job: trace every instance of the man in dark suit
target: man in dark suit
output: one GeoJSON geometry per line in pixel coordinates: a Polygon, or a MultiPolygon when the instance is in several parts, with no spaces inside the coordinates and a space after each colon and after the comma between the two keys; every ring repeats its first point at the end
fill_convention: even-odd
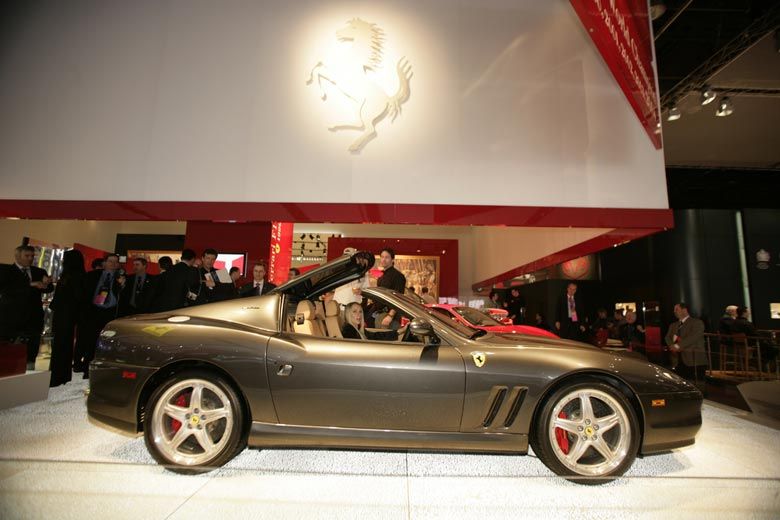
{"type": "Polygon", "coordinates": [[[152,306],[154,311],[161,312],[182,308],[194,303],[200,284],[197,270],[194,266],[195,258],[195,252],[191,249],[183,249],[181,256],[181,261],[157,277],[152,306]]]}
{"type": "MultiPolygon", "coordinates": [[[[406,280],[404,275],[394,267],[395,251],[391,248],[383,248],[380,253],[380,267],[384,270],[382,275],[377,282],[378,287],[382,287],[392,289],[401,294],[405,294],[406,280]]],[[[400,319],[396,315],[396,309],[386,307],[382,309],[377,309],[378,314],[381,316],[381,320],[376,324],[378,328],[388,328],[392,330],[398,330],[400,327],[400,319]]]]}
{"type": "Polygon", "coordinates": [[[147,273],[147,259],[139,257],[133,260],[133,273],[128,277],[119,299],[119,314],[123,316],[151,312],[152,301],[154,294],[154,282],[156,277],[147,273]]]}
{"type": "Polygon", "coordinates": [[[0,339],[16,343],[24,343],[27,347],[27,368],[32,371],[38,353],[44,321],[44,314],[41,299],[42,294],[51,292],[54,288],[46,271],[32,265],[36,250],[31,246],[24,245],[15,248],[15,263],[10,265],[0,265],[0,339]]]}
{"type": "Polygon", "coordinates": [[[87,299],[83,313],[82,323],[79,327],[74,358],[74,371],[83,372],[85,380],[89,375],[89,364],[93,359],[99,335],[102,329],[112,320],[118,317],[119,299],[122,289],[126,282],[125,272],[120,268],[118,255],[110,254],[105,257],[104,269],[91,271],[85,275],[83,293],[87,299]]]}
{"type": "Polygon", "coordinates": [[[678,321],[671,324],[666,334],[665,341],[671,352],[678,357],[675,369],[681,377],[698,382],[704,382],[706,364],[705,341],[704,337],[705,327],[702,321],[691,316],[686,303],[680,302],[674,306],[674,314],[678,321]]]}
{"type": "Polygon", "coordinates": [[[217,277],[217,269],[213,267],[219,253],[214,248],[208,248],[204,250],[201,259],[201,264],[198,268],[198,273],[200,282],[195,303],[197,305],[216,302],[230,299],[236,296],[235,286],[232,282],[226,283],[220,282],[217,277]]]}
{"type": "Polygon", "coordinates": [[[571,281],[567,286],[566,292],[558,301],[556,308],[556,315],[555,330],[561,337],[580,341],[584,339],[586,329],[585,322],[586,324],[584,305],[579,298],[575,297],[577,290],[577,284],[571,281]]]}
{"type": "Polygon", "coordinates": [[[266,265],[264,261],[256,262],[253,268],[253,282],[247,284],[239,289],[239,297],[259,296],[267,293],[277,286],[265,280],[266,272],[266,265]]]}

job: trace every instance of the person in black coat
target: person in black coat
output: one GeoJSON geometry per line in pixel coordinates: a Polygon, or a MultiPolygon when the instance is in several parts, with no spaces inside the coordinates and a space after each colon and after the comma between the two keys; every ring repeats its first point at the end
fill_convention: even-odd
{"type": "Polygon", "coordinates": [[[238,289],[238,293],[239,297],[244,297],[257,296],[266,294],[276,287],[276,285],[265,280],[266,270],[266,265],[263,261],[255,263],[253,270],[253,282],[247,284],[238,289]]]}
{"type": "Polygon", "coordinates": [[[183,249],[181,256],[181,261],[157,277],[152,306],[152,310],[156,312],[164,312],[185,307],[193,303],[200,285],[197,268],[193,267],[195,260],[195,252],[191,249],[183,249]]]}
{"type": "Polygon", "coordinates": [[[127,277],[127,281],[120,294],[119,305],[119,315],[124,316],[137,314],[151,312],[152,308],[152,301],[154,294],[155,276],[151,275],[146,272],[148,261],[144,258],[139,257],[133,260],[133,274],[127,277]]]}
{"type": "Polygon", "coordinates": [[[571,282],[567,285],[566,293],[562,295],[557,304],[556,309],[555,333],[566,339],[583,340],[587,329],[584,306],[580,298],[576,298],[577,287],[577,283],[571,282]]]}
{"type": "Polygon", "coordinates": [[[119,301],[120,294],[126,282],[125,272],[119,268],[119,257],[115,254],[110,254],[106,256],[103,270],[91,271],[84,276],[83,290],[84,302],[82,309],[82,315],[77,336],[76,351],[74,357],[74,371],[84,373],[84,379],[88,378],[89,370],[89,364],[93,359],[99,335],[102,329],[112,320],[118,317],[119,301]]]}
{"type": "Polygon", "coordinates": [[[342,328],[342,336],[346,339],[368,339],[364,328],[363,311],[361,304],[356,302],[352,302],[346,307],[345,314],[345,322],[342,328]]]}
{"type": "Polygon", "coordinates": [[[519,288],[513,287],[510,292],[510,297],[506,303],[506,307],[508,312],[508,317],[512,320],[514,325],[519,325],[523,323],[524,319],[526,304],[525,298],[520,293],[519,288]]]}
{"type": "Polygon", "coordinates": [[[219,253],[214,249],[210,248],[204,250],[201,260],[201,266],[197,268],[199,279],[199,287],[196,293],[195,305],[200,305],[230,299],[236,296],[235,285],[231,282],[227,283],[223,283],[219,281],[216,274],[217,269],[213,267],[219,253]]]}
{"type": "Polygon", "coordinates": [[[53,331],[50,365],[51,376],[50,387],[61,385],[71,381],[75,334],[80,316],[80,310],[84,305],[84,295],[83,291],[85,274],[84,259],[80,251],[74,249],[64,252],[62,273],[57,283],[50,309],[52,309],[53,331]]]}
{"type": "Polygon", "coordinates": [[[16,343],[24,343],[27,347],[27,369],[33,369],[38,352],[44,323],[44,314],[41,298],[42,294],[51,292],[54,288],[46,271],[32,265],[35,253],[35,247],[25,245],[15,248],[15,264],[0,265],[0,339],[16,343]]]}

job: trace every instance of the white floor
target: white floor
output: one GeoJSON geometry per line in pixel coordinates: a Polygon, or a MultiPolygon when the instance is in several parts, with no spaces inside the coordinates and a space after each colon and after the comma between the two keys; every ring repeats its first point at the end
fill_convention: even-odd
{"type": "Polygon", "coordinates": [[[780,518],[780,431],[748,420],[747,413],[706,403],[703,424],[695,446],[662,455],[637,460],[627,477],[603,486],[579,486],[555,477],[533,456],[512,456],[319,450],[246,450],[225,467],[206,475],[181,476],[157,467],[147,453],[142,438],[127,437],[91,424],[86,417],[84,392],[86,382],[78,380],[50,391],[49,400],[0,412],[0,519],[31,518],[129,518],[136,519],[243,518],[293,519],[334,518],[548,518],[702,518],[780,518]]]}

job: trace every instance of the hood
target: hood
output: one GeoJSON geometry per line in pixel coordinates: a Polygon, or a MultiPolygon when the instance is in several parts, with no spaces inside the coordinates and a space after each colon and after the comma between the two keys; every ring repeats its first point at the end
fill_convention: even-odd
{"type": "Polygon", "coordinates": [[[527,347],[532,347],[537,346],[546,348],[567,349],[583,350],[604,352],[608,356],[610,352],[604,351],[593,345],[571,340],[555,337],[550,337],[526,334],[521,335],[517,334],[503,334],[489,333],[491,334],[477,338],[476,341],[499,346],[514,346],[521,345],[527,347]]]}

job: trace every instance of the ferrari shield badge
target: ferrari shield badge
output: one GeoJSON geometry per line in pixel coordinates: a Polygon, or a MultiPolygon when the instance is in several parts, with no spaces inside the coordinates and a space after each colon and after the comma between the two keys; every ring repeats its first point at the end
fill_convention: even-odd
{"type": "Polygon", "coordinates": [[[479,368],[483,367],[486,361],[487,357],[485,353],[483,352],[472,352],[472,356],[475,366],[479,368]]]}

